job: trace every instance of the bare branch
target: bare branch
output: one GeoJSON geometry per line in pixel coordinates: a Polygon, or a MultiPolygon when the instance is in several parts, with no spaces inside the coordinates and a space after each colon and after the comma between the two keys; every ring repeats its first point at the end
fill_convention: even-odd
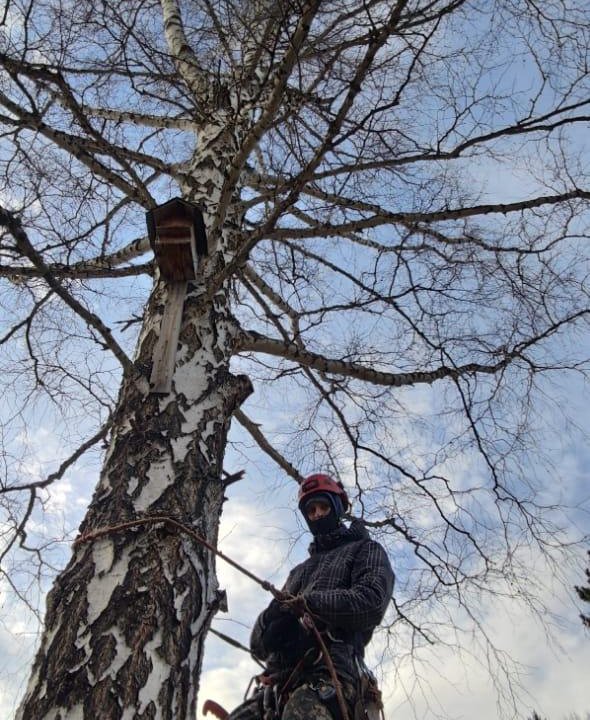
{"type": "Polygon", "coordinates": [[[11,213],[0,207],[0,225],[6,226],[14,238],[18,248],[33,264],[40,271],[43,278],[55,293],[90,326],[95,329],[103,339],[105,346],[109,348],[118,359],[126,373],[130,374],[134,372],[133,364],[113,337],[111,332],[99,317],[89,311],[66,290],[53,276],[45,264],[42,258],[33,247],[22,227],[20,220],[11,213]]]}
{"type": "Polygon", "coordinates": [[[177,118],[165,116],[158,116],[113,109],[99,108],[91,107],[84,105],[80,108],[88,116],[110,120],[116,123],[129,123],[145,127],[151,127],[159,129],[175,129],[193,132],[199,128],[200,124],[193,119],[187,118],[177,118]]]}
{"type": "Polygon", "coordinates": [[[196,102],[204,101],[208,88],[204,75],[199,65],[198,59],[187,40],[184,30],[179,6],[175,0],[161,0],[164,24],[165,37],[179,73],[191,91],[196,102]]]}
{"type": "MultiPolygon", "coordinates": [[[[492,214],[502,214],[517,213],[542,207],[561,204],[575,200],[590,200],[590,191],[576,189],[562,194],[541,196],[528,200],[510,203],[485,204],[454,209],[443,209],[436,211],[420,213],[405,212],[403,213],[381,212],[368,218],[359,219],[337,225],[316,222],[312,228],[276,228],[268,233],[267,238],[278,240],[286,240],[322,237],[335,237],[347,235],[351,233],[395,223],[399,223],[407,227],[417,226],[420,222],[425,224],[492,214]]],[[[351,203],[353,209],[361,203],[351,203]]],[[[369,204],[363,204],[366,212],[369,208],[369,204]]]]}
{"type": "Polygon", "coordinates": [[[298,483],[302,483],[303,477],[289,461],[271,445],[260,429],[261,427],[248,418],[242,410],[236,409],[233,416],[250,434],[262,450],[270,457],[291,477],[298,483]]]}
{"type": "Polygon", "coordinates": [[[463,375],[482,374],[495,374],[505,368],[516,358],[520,356],[520,351],[505,352],[497,351],[502,359],[492,364],[471,363],[455,367],[441,367],[431,371],[419,371],[408,373],[391,373],[378,371],[366,366],[356,363],[327,358],[323,356],[303,349],[297,345],[263,336],[253,331],[245,332],[240,345],[241,352],[254,351],[276,356],[327,373],[350,377],[377,385],[399,387],[420,384],[430,384],[440,379],[449,378],[455,379],[463,375]]]}
{"type": "Polygon", "coordinates": [[[111,426],[111,419],[109,419],[94,435],[83,443],[66,459],[62,462],[57,470],[49,474],[45,479],[16,485],[0,485],[0,494],[18,492],[24,490],[29,490],[31,491],[47,487],[57,480],[61,479],[67,470],[78,460],[92,447],[100,441],[105,439],[111,426]]]}

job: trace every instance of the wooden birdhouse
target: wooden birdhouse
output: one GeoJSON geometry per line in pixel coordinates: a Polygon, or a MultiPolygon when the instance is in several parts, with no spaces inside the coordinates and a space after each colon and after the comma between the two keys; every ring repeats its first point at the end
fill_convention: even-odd
{"type": "Polygon", "coordinates": [[[162,277],[170,281],[189,281],[195,279],[199,256],[207,255],[207,242],[203,214],[198,206],[179,198],[175,198],[148,211],[146,215],[148,234],[162,277]]]}

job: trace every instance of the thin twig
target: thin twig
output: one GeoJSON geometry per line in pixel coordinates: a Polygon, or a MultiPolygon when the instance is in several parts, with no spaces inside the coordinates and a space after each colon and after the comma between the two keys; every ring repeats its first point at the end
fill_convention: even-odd
{"type": "Polygon", "coordinates": [[[97,315],[91,312],[79,301],[53,276],[41,255],[33,246],[18,217],[0,206],[0,225],[6,226],[13,237],[20,252],[28,258],[39,270],[43,278],[54,292],[76,313],[92,328],[101,336],[104,346],[109,348],[121,364],[127,376],[131,376],[134,371],[134,364],[114,338],[110,330],[97,315]]]}

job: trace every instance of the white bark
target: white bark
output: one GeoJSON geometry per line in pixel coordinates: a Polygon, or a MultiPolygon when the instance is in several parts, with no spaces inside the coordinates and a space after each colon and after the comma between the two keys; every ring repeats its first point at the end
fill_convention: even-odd
{"type": "MultiPolygon", "coordinates": [[[[76,547],[72,559],[51,593],[48,601],[47,630],[18,718],[71,717],[82,717],[137,718],[183,718],[194,717],[194,704],[204,631],[217,608],[212,558],[203,548],[162,528],[121,533],[76,547]]],[[[140,372],[125,384],[103,473],[81,533],[158,511],[194,525],[210,542],[215,542],[223,495],[221,462],[230,413],[249,391],[248,381],[230,375],[226,366],[236,330],[218,298],[214,333],[209,313],[190,311],[185,321],[171,395],[160,398],[149,395],[148,379],[140,372]]],[[[138,370],[149,363],[155,339],[152,316],[159,301],[159,288],[153,296],[136,363],[138,370]]]]}
{"type": "MultiPolygon", "coordinates": [[[[72,558],[49,595],[45,631],[24,700],[19,709],[17,720],[74,720],[95,717],[123,720],[145,718],[175,720],[194,719],[204,637],[219,604],[213,558],[208,550],[165,527],[147,526],[114,533],[99,540],[75,544],[72,558]]],[[[198,278],[189,286],[183,312],[170,393],[161,397],[150,393],[149,378],[167,295],[164,281],[157,280],[146,310],[136,356],[126,376],[112,426],[112,433],[101,477],[80,535],[148,515],[164,515],[196,528],[207,541],[215,545],[223,500],[222,461],[231,416],[251,390],[249,379],[229,373],[229,365],[240,331],[229,311],[228,285],[224,283],[212,299],[203,303],[204,290],[224,255],[231,255],[231,233],[224,231],[211,239],[212,256],[200,264],[198,278]]],[[[203,137],[193,160],[193,173],[201,182],[192,191],[192,200],[201,201],[222,184],[225,159],[233,149],[217,125],[203,137]]],[[[205,208],[206,223],[211,224],[210,205],[205,208]]]]}
{"type": "MultiPolygon", "coordinates": [[[[71,561],[49,594],[45,633],[24,700],[17,715],[19,719],[102,717],[114,718],[193,718],[204,634],[217,608],[217,589],[212,555],[191,540],[161,527],[145,527],[76,545],[71,561]]],[[[137,373],[123,388],[105,466],[80,534],[153,513],[164,514],[196,527],[209,542],[215,543],[224,490],[220,472],[230,415],[251,389],[246,378],[230,376],[227,364],[236,333],[222,296],[216,299],[214,331],[211,322],[211,311],[194,310],[189,297],[171,395],[160,397],[151,395],[143,368],[150,364],[160,291],[157,287],[152,297],[136,363],[137,373]]]]}

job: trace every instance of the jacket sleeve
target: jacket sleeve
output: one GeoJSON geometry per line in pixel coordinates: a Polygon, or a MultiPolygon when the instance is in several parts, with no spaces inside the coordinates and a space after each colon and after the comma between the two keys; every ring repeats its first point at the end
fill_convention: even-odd
{"type": "Polygon", "coordinates": [[[250,639],[250,648],[253,655],[261,661],[265,661],[270,653],[270,651],[264,644],[263,640],[265,632],[268,626],[268,622],[265,619],[266,610],[259,614],[253,627],[250,639]]]}
{"type": "Polygon", "coordinates": [[[385,550],[376,541],[367,541],[362,547],[355,558],[352,570],[351,586],[347,588],[324,590],[310,590],[303,593],[309,609],[330,627],[358,631],[372,630],[382,619],[392,594],[394,581],[394,574],[385,550]]]}

